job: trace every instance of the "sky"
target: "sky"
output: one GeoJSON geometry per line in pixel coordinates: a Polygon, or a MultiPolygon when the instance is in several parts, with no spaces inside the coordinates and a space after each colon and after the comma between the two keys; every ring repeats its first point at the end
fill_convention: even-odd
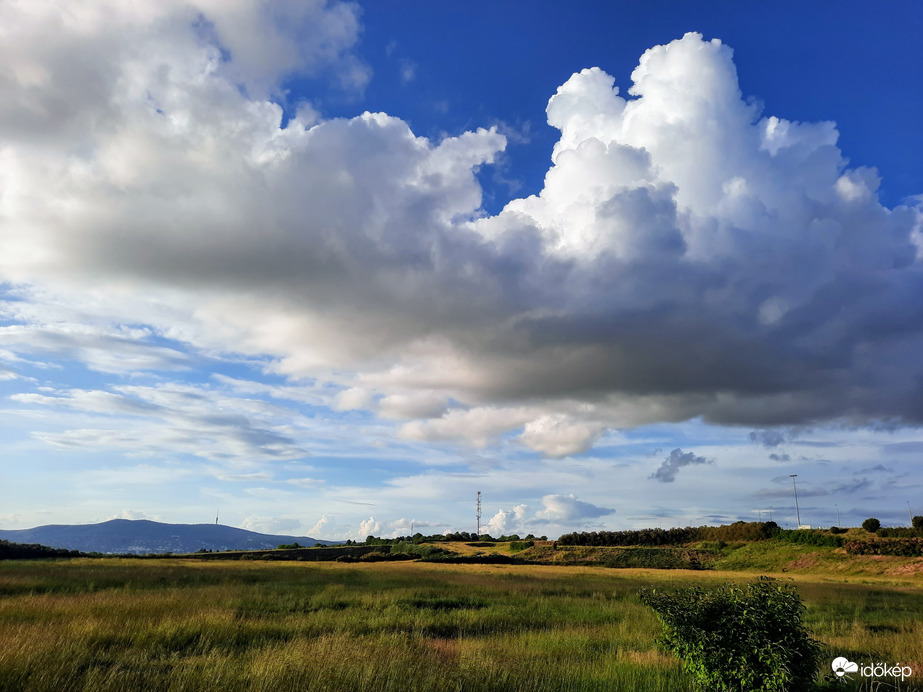
{"type": "Polygon", "coordinates": [[[771,518],[783,526],[857,525],[869,515],[896,526],[923,512],[923,169],[922,6],[919,2],[700,2],[468,3],[217,0],[0,2],[0,529],[130,518],[182,523],[220,523],[258,531],[336,540],[476,530],[476,493],[482,492],[482,529],[495,536],[696,525],[771,518]]]}

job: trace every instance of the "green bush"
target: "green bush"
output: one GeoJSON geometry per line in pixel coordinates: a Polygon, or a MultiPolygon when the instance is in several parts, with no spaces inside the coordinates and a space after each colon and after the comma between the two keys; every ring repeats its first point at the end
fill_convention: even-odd
{"type": "Polygon", "coordinates": [[[923,516],[916,515],[912,517],[912,528],[919,530],[923,530],[923,516]]]}
{"type": "Polygon", "coordinates": [[[869,518],[864,520],[862,524],[862,528],[869,532],[874,533],[878,531],[881,525],[879,520],[876,518],[869,518]]]}
{"type": "Polygon", "coordinates": [[[836,536],[813,530],[781,530],[776,533],[775,538],[782,541],[793,543],[816,546],[842,547],[844,543],[844,539],[840,536],[836,536]]]}
{"type": "Polygon", "coordinates": [[[923,556],[923,538],[892,538],[881,540],[874,540],[851,541],[846,543],[845,547],[848,553],[855,555],[887,555],[905,557],[918,557],[923,556]]]}
{"type": "Polygon", "coordinates": [[[534,540],[518,541],[510,541],[510,552],[520,552],[534,546],[534,540]]]}
{"type": "Polygon", "coordinates": [[[405,541],[399,541],[392,544],[390,552],[393,555],[405,555],[414,558],[424,558],[438,555],[448,552],[443,549],[432,545],[409,543],[405,541]]]}
{"type": "Polygon", "coordinates": [[[693,676],[697,689],[720,692],[747,691],[778,692],[806,689],[812,685],[823,646],[810,637],[803,623],[804,606],[794,587],[762,576],[759,581],[744,585],[727,584],[714,590],[691,586],[668,593],[652,589],[641,589],[640,602],[653,608],[664,627],[664,632],[659,641],[682,660],[684,669],[693,676]]]}
{"type": "Polygon", "coordinates": [[[906,527],[881,527],[876,533],[878,538],[915,538],[921,536],[921,532],[915,529],[906,527]]]}

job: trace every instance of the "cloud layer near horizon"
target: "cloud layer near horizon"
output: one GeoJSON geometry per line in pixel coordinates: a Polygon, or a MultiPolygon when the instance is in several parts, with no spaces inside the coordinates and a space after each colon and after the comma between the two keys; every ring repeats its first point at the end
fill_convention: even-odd
{"type": "Polygon", "coordinates": [[[281,4],[273,15],[261,3],[166,2],[149,9],[115,1],[75,4],[65,19],[49,3],[7,4],[0,7],[0,279],[9,285],[0,346],[16,356],[76,357],[102,371],[182,368],[186,355],[154,343],[163,336],[191,351],[264,357],[273,373],[333,383],[337,409],[365,408],[402,422],[399,434],[410,439],[461,440],[480,446],[509,435],[553,458],[585,451],[608,429],[700,417],[714,423],[766,427],[840,421],[923,424],[923,314],[919,208],[880,206],[875,170],[847,167],[833,123],[799,123],[764,114],[740,93],[730,47],[693,33],[642,55],[626,99],[599,67],[575,73],[548,102],[547,121],[561,132],[541,194],[511,201],[496,217],[483,214],[477,170],[495,160],[507,142],[495,129],[479,129],[435,142],[418,136],[399,118],[370,111],[349,119],[323,119],[312,103],[285,104],[296,116],[284,119],[280,84],[288,74],[325,74],[355,93],[370,76],[352,51],[359,31],[354,6],[329,2],[281,4]]]}

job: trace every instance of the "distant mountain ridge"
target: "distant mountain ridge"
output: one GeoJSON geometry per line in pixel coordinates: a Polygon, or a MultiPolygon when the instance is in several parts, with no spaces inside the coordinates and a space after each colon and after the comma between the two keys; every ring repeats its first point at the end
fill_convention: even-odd
{"type": "Polygon", "coordinates": [[[213,551],[236,550],[262,550],[275,548],[279,545],[297,543],[310,548],[316,544],[331,545],[339,542],[297,536],[264,534],[217,524],[170,524],[144,520],[113,519],[102,523],[82,525],[48,525],[19,530],[0,530],[0,539],[18,543],[36,543],[47,546],[85,552],[145,554],[150,553],[192,553],[203,549],[213,551]]]}

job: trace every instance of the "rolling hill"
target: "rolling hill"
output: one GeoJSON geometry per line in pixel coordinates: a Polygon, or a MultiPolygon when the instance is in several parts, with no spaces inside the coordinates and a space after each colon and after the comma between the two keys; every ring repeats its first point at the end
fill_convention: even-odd
{"type": "Polygon", "coordinates": [[[170,524],[144,520],[115,519],[97,524],[79,525],[48,525],[19,530],[0,530],[0,539],[18,543],[36,543],[47,546],[85,552],[146,554],[151,553],[190,553],[205,549],[213,551],[269,549],[296,542],[303,546],[328,545],[337,543],[308,537],[264,534],[218,524],[170,524]]]}

